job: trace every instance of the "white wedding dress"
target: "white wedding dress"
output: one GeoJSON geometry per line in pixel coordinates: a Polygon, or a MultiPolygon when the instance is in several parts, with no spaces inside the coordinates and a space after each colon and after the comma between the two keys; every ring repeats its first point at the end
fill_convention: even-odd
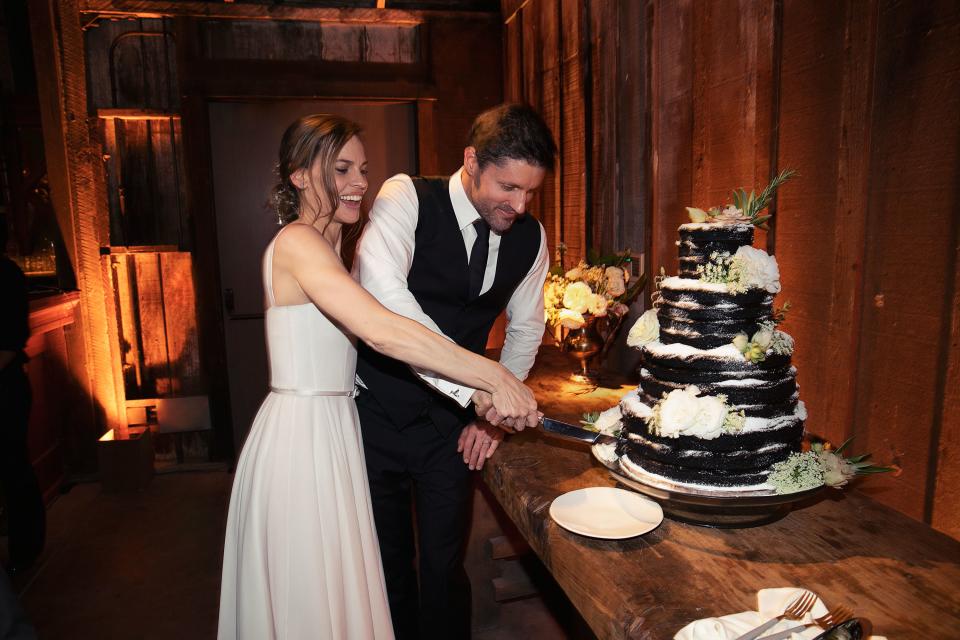
{"type": "Polygon", "coordinates": [[[272,292],[273,239],[266,251],[263,264],[264,286],[268,299],[265,322],[272,388],[257,413],[237,465],[228,514],[222,575],[218,638],[222,639],[369,639],[394,638],[371,505],[357,414],[353,397],[356,351],[352,341],[312,304],[276,306],[272,292]]]}

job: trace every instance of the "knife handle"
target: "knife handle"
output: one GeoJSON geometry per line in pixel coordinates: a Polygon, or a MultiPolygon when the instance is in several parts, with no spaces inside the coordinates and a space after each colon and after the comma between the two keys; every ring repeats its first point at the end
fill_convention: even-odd
{"type": "Polygon", "coordinates": [[[780,621],[780,617],[776,617],[771,619],[759,626],[735,638],[735,640],[754,640],[760,636],[763,633],[774,626],[780,621]]]}

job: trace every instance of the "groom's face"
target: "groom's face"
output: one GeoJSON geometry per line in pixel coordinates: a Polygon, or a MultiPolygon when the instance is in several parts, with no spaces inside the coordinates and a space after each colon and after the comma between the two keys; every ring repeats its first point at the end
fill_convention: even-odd
{"type": "Polygon", "coordinates": [[[527,205],[543,181],[545,169],[522,160],[506,159],[499,164],[490,163],[481,170],[472,147],[465,149],[465,173],[464,186],[467,195],[480,215],[495,232],[502,233],[510,229],[513,223],[525,213],[527,205]]]}

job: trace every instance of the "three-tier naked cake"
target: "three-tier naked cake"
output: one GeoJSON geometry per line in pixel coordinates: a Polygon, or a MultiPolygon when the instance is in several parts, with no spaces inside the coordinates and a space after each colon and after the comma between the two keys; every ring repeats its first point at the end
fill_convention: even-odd
{"type": "Polygon", "coordinates": [[[641,479],[664,479],[684,485],[739,490],[764,487],[771,466],[799,451],[807,412],[799,397],[795,368],[791,364],[793,338],[776,328],[784,313],[774,308],[774,295],[780,291],[779,271],[775,258],[752,246],[756,221],[758,213],[731,206],[724,210],[691,210],[691,217],[702,221],[679,226],[680,275],[659,278],[653,309],[646,312],[632,329],[627,343],[641,350],[640,386],[600,420],[619,423],[626,442],[619,460],[622,470],[641,479]]]}

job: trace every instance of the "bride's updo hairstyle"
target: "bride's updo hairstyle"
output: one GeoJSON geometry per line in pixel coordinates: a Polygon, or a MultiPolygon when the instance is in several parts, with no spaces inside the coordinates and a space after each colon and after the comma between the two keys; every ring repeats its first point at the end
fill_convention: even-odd
{"type": "Polygon", "coordinates": [[[277,168],[278,182],[273,189],[272,198],[281,224],[287,224],[297,219],[301,210],[300,193],[291,181],[291,175],[299,169],[304,169],[311,180],[310,168],[319,161],[323,180],[322,191],[333,210],[323,211],[321,202],[317,202],[318,216],[331,215],[338,205],[339,197],[334,177],[334,165],[341,150],[350,139],[361,132],[361,127],[356,123],[336,115],[326,114],[313,114],[299,118],[286,129],[281,141],[277,168]]]}

